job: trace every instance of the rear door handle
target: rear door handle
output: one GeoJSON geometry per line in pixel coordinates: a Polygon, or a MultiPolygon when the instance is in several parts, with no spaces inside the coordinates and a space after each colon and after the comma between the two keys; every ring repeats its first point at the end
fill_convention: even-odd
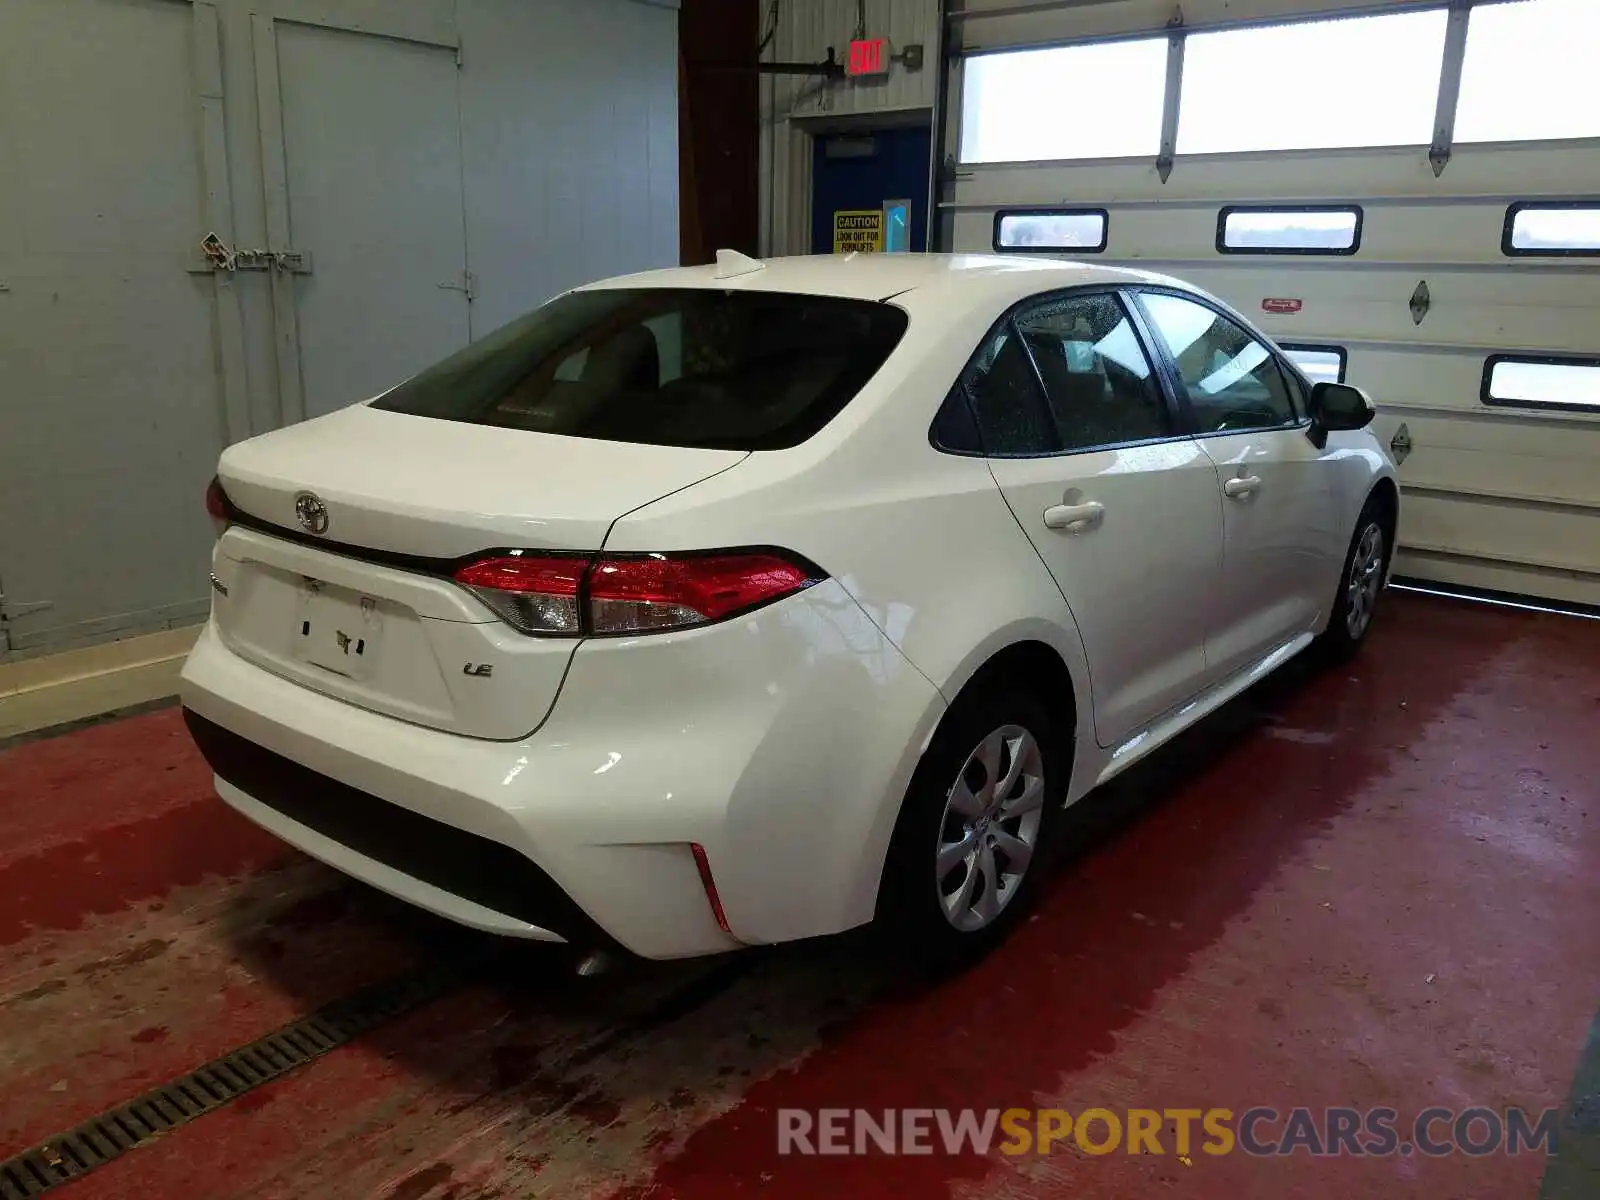
{"type": "Polygon", "coordinates": [[[1047,528],[1076,534],[1086,532],[1097,527],[1103,519],[1104,505],[1096,500],[1082,503],[1054,505],[1044,510],[1043,521],[1047,528]]]}
{"type": "Polygon", "coordinates": [[[1223,485],[1224,494],[1230,498],[1243,499],[1252,496],[1261,486],[1261,479],[1257,476],[1240,476],[1226,480],[1223,485]]]}

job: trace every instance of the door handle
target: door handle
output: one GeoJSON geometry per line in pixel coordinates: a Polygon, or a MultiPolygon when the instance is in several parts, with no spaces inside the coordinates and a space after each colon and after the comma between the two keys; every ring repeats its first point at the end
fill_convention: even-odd
{"type": "Polygon", "coordinates": [[[1239,499],[1244,499],[1249,497],[1259,490],[1262,480],[1257,476],[1241,476],[1227,479],[1223,485],[1224,494],[1230,498],[1239,499]]]}
{"type": "Polygon", "coordinates": [[[1103,519],[1104,505],[1096,500],[1082,503],[1054,505],[1044,510],[1043,521],[1047,528],[1075,534],[1086,532],[1097,527],[1103,519]]]}

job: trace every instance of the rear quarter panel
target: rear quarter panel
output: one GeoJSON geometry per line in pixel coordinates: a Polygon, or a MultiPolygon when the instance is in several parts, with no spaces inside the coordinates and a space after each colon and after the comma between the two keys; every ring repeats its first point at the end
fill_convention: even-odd
{"type": "MultiPolygon", "coordinates": [[[[1003,303],[992,312],[941,306],[912,311],[912,322],[901,345],[859,396],[819,434],[793,450],[755,453],[737,468],[630,513],[614,525],[606,548],[624,552],[774,544],[805,555],[832,575],[895,646],[930,680],[947,704],[989,658],[1015,641],[1042,641],[1059,652],[1074,680],[1080,747],[1088,724],[1088,678],[1083,648],[1065,600],[1012,515],[984,460],[938,452],[929,442],[930,425],[949,388],[1003,303]]],[[[900,794],[883,798],[898,808],[900,794]]]]}

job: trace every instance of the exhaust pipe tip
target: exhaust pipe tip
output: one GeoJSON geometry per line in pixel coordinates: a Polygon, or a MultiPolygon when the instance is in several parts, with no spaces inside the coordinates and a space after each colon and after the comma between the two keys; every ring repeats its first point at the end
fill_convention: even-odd
{"type": "Polygon", "coordinates": [[[611,969],[615,961],[614,956],[603,950],[592,950],[579,961],[576,967],[576,974],[583,978],[591,978],[605,973],[611,969]]]}

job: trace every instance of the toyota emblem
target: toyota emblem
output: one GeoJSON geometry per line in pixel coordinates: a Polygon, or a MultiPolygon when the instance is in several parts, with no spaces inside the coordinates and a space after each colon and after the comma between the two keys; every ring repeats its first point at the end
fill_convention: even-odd
{"type": "Polygon", "coordinates": [[[303,528],[315,535],[325,534],[329,526],[329,515],[325,503],[312,492],[302,492],[295,497],[295,511],[297,519],[303,528]]]}

